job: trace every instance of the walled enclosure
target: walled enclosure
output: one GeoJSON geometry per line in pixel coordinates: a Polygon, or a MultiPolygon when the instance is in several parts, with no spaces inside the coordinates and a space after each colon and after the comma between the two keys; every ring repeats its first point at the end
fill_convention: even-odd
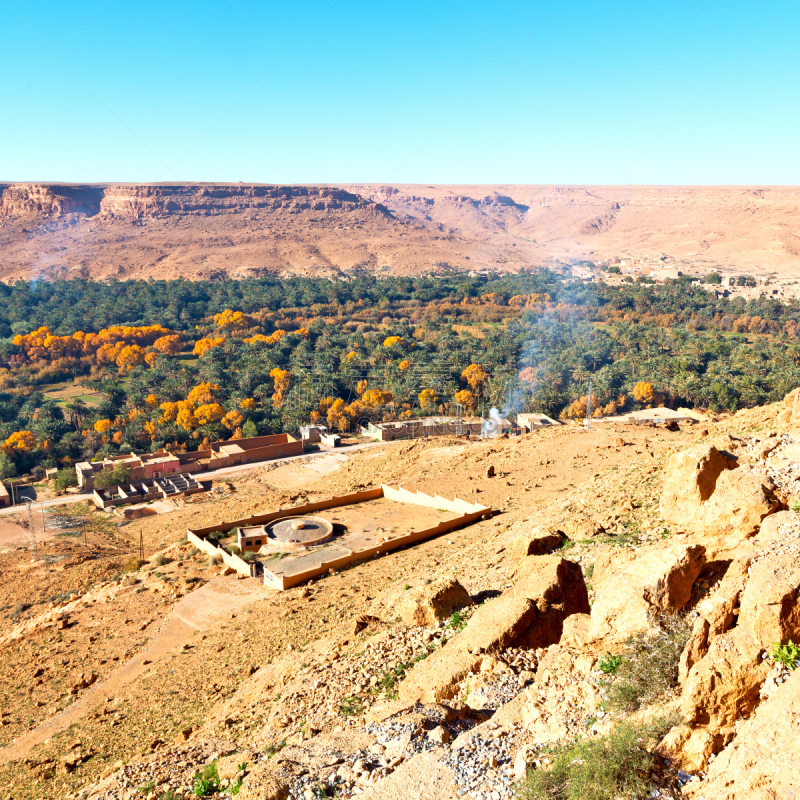
{"type": "Polygon", "coordinates": [[[263,525],[288,517],[311,515],[315,512],[363,502],[384,497],[395,502],[429,507],[459,513],[457,517],[443,521],[434,526],[383,541],[373,546],[362,549],[346,550],[344,554],[290,575],[277,575],[264,568],[264,583],[279,590],[285,590],[325,573],[332,569],[339,569],[350,563],[388,552],[432,538],[491,516],[491,507],[469,503],[458,498],[450,499],[395,488],[383,484],[378,488],[354,493],[232,521],[223,521],[216,525],[187,531],[188,541],[211,556],[219,556],[225,564],[241,574],[256,577],[256,564],[249,564],[237,555],[231,555],[206,539],[213,532],[227,533],[235,528],[263,525]]]}

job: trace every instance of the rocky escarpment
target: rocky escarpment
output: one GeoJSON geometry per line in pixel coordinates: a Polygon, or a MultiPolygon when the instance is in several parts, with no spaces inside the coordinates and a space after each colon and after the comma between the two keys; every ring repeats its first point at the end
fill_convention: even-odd
{"type": "Polygon", "coordinates": [[[249,210],[282,210],[296,213],[311,211],[364,211],[377,215],[389,215],[386,208],[345,190],[330,187],[218,185],[157,185],[123,184],[106,187],[100,210],[105,215],[127,218],[135,218],[181,214],[195,214],[204,215],[234,213],[249,210]]]}
{"type": "Polygon", "coordinates": [[[389,214],[385,207],[346,190],[331,187],[228,185],[206,185],[202,184],[168,185],[126,184],[101,186],[13,184],[4,187],[0,199],[0,216],[17,217],[36,214],[47,217],[60,217],[70,214],[100,215],[128,219],[188,214],[210,215],[236,213],[249,210],[285,210],[291,212],[322,211],[364,211],[377,215],[389,214]]]}
{"type": "Polygon", "coordinates": [[[17,217],[31,215],[37,215],[58,217],[69,214],[79,213],[93,215],[98,213],[103,195],[103,187],[82,185],[57,185],[13,184],[0,187],[0,217],[17,217]]]}

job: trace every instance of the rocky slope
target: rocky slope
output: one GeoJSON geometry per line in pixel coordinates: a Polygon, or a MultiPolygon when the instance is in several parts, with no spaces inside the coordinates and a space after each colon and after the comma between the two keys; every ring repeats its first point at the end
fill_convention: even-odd
{"type": "MultiPolygon", "coordinates": [[[[545,773],[570,742],[603,742],[623,725],[666,724],[659,740],[634,745],[651,756],[645,791],[653,798],[791,798],[800,750],[797,671],[775,659],[773,644],[800,639],[800,513],[790,510],[800,498],[800,391],[783,402],[676,433],[639,427],[583,430],[567,427],[511,439],[476,442],[454,439],[391,443],[362,451],[328,474],[298,482],[297,464],[255,470],[226,500],[199,499],[170,516],[142,519],[120,530],[162,552],[162,560],[83,590],[59,608],[26,611],[0,646],[0,657],[9,675],[42,668],[42,682],[4,702],[0,781],[10,797],[175,800],[208,788],[209,795],[250,799],[344,797],[496,800],[512,797],[520,782],[545,773]],[[219,574],[179,539],[184,526],[359,487],[381,480],[488,502],[499,512],[495,518],[278,595],[219,574]],[[80,636],[104,634],[104,618],[119,637],[113,648],[141,670],[123,685],[109,663],[93,667],[91,654],[80,660],[81,679],[62,688],[86,714],[67,716],[71,727],[61,729],[58,666],[67,638],[73,650],[88,646],[80,636]],[[635,705],[617,702],[638,652],[664,669],[642,673],[648,682],[635,705]],[[166,615],[162,635],[149,626],[160,607],[166,615]],[[277,490],[291,470],[295,490],[277,490]],[[177,628],[176,615],[194,628],[177,628]]],[[[36,568],[2,553],[0,569],[26,574],[36,568]]]]}
{"type": "Polygon", "coordinates": [[[796,229],[800,193],[792,187],[575,187],[507,186],[403,186],[356,184],[341,187],[198,184],[121,185],[0,184],[0,280],[53,276],[191,278],[261,274],[343,275],[358,270],[414,274],[451,268],[465,270],[514,270],[532,265],[622,256],[668,263],[676,267],[763,273],[767,269],[782,277],[796,277],[800,242],[796,229]]]}

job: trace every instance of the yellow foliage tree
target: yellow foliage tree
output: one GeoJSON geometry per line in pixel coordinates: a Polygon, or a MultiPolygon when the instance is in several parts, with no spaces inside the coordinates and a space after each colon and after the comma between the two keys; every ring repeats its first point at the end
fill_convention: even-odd
{"type": "Polygon", "coordinates": [[[243,414],[237,410],[231,410],[225,414],[222,420],[223,425],[231,431],[237,428],[244,422],[245,418],[243,414]]]}
{"type": "Polygon", "coordinates": [[[582,396],[570,405],[566,412],[567,417],[575,419],[585,419],[587,414],[588,402],[588,396],[582,396]]]}
{"type": "Polygon", "coordinates": [[[36,445],[36,440],[34,434],[29,431],[19,431],[11,434],[5,441],[2,449],[8,454],[21,453],[25,453],[33,450],[36,445]]]}
{"type": "Polygon", "coordinates": [[[154,351],[146,352],[144,360],[151,368],[154,368],[160,354],[154,351]]]}
{"type": "Polygon", "coordinates": [[[239,407],[245,410],[253,410],[256,406],[256,401],[252,398],[245,398],[240,402],[239,407]]]}
{"type": "Polygon", "coordinates": [[[282,408],[284,398],[286,393],[290,387],[291,383],[291,372],[275,367],[270,373],[270,376],[274,381],[273,407],[278,408],[282,408]]]}
{"type": "Polygon", "coordinates": [[[222,420],[225,415],[225,411],[223,407],[217,403],[210,403],[199,406],[195,411],[194,415],[197,425],[208,425],[222,420]]]}
{"type": "Polygon", "coordinates": [[[455,402],[467,408],[472,414],[477,406],[477,399],[470,390],[461,390],[454,395],[455,402]]]}
{"type": "Polygon", "coordinates": [[[180,352],[181,348],[181,340],[179,335],[169,335],[157,339],[153,344],[156,350],[165,355],[174,356],[180,352]]]}
{"type": "Polygon", "coordinates": [[[393,395],[391,392],[375,389],[368,389],[362,394],[362,399],[365,404],[369,406],[373,406],[385,405],[393,400],[393,395]]]}
{"type": "Polygon", "coordinates": [[[123,347],[116,359],[116,365],[122,369],[131,369],[145,362],[145,351],[139,345],[133,345],[128,345],[123,347]]]}
{"type": "Polygon", "coordinates": [[[225,337],[209,337],[205,338],[202,338],[196,342],[193,350],[193,354],[202,357],[211,350],[219,346],[225,342],[225,337]]]}
{"type": "Polygon", "coordinates": [[[186,398],[188,402],[196,406],[207,404],[216,403],[220,386],[209,382],[202,382],[191,390],[186,398]]]}
{"type": "Polygon", "coordinates": [[[149,408],[154,409],[158,406],[158,400],[155,394],[150,393],[147,397],[145,401],[146,404],[149,408]]]}
{"type": "Polygon", "coordinates": [[[214,321],[217,328],[231,331],[249,328],[253,326],[256,322],[250,317],[245,315],[240,311],[234,311],[227,309],[220,313],[214,316],[214,321]]]}
{"type": "Polygon", "coordinates": [[[356,393],[361,397],[368,388],[368,380],[360,380],[357,384],[356,389],[356,393]]]}
{"type": "Polygon", "coordinates": [[[633,389],[633,395],[636,400],[649,408],[653,402],[654,392],[652,384],[648,382],[638,382],[633,389]]]}
{"type": "Polygon", "coordinates": [[[398,336],[389,336],[383,341],[383,346],[387,348],[394,346],[402,346],[404,342],[403,338],[398,336]]]}
{"type": "Polygon", "coordinates": [[[112,421],[108,419],[101,419],[94,423],[94,428],[97,433],[104,434],[109,430],[110,430],[113,425],[112,421]]]}
{"type": "Polygon", "coordinates": [[[462,372],[461,376],[468,384],[473,394],[479,398],[482,396],[484,388],[490,376],[483,368],[481,364],[471,364],[462,372]]]}
{"type": "Polygon", "coordinates": [[[405,371],[409,369],[411,365],[410,361],[406,359],[403,359],[398,365],[398,369],[401,371],[405,371]]]}
{"type": "Polygon", "coordinates": [[[438,400],[438,395],[435,390],[429,388],[422,390],[418,396],[421,409],[426,410],[434,408],[438,400]]]}

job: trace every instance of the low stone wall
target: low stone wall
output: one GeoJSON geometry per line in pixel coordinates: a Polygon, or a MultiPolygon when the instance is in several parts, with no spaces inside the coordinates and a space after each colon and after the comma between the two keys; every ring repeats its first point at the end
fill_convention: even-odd
{"type": "Polygon", "coordinates": [[[187,532],[187,540],[200,550],[212,557],[219,556],[225,565],[233,569],[238,573],[248,577],[253,576],[253,570],[250,565],[238,556],[230,554],[222,548],[214,545],[205,539],[201,538],[190,530],[187,532]]]}
{"type": "Polygon", "coordinates": [[[262,525],[287,517],[310,515],[322,510],[350,505],[384,497],[397,502],[445,510],[460,515],[453,519],[443,521],[434,526],[380,542],[371,547],[360,550],[347,550],[346,554],[322,562],[306,570],[288,576],[275,574],[264,568],[263,582],[279,590],[284,590],[347,564],[415,544],[491,516],[491,507],[470,503],[459,498],[447,499],[436,494],[432,496],[382,484],[379,488],[362,491],[233,521],[223,521],[215,525],[187,531],[188,540],[210,555],[220,555],[224,562],[242,574],[254,575],[256,569],[242,560],[207,542],[207,536],[213,532],[227,532],[235,528],[262,525]]]}

